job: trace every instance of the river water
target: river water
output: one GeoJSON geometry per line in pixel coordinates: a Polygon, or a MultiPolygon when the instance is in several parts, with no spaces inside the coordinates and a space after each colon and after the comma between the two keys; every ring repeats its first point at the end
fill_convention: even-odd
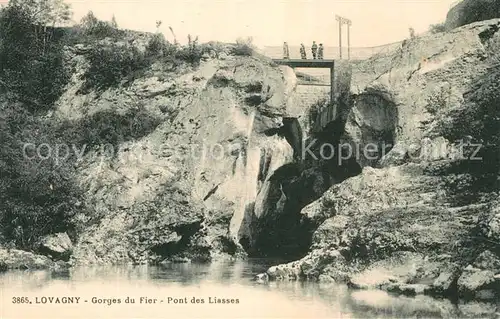
{"type": "Polygon", "coordinates": [[[273,282],[265,285],[251,280],[255,274],[265,271],[273,262],[266,260],[249,260],[237,262],[226,262],[207,264],[173,264],[155,267],[147,266],[81,268],[73,269],[67,274],[57,274],[46,271],[10,271],[0,275],[0,318],[195,318],[441,318],[462,316],[460,310],[477,317],[486,311],[486,304],[472,304],[457,306],[448,301],[441,301],[426,297],[395,297],[380,291],[354,291],[338,285],[323,285],[306,282],[273,282]]]}

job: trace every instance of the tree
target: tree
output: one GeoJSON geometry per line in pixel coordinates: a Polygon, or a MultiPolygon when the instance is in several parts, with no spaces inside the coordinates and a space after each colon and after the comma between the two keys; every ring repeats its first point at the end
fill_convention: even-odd
{"type": "Polygon", "coordinates": [[[174,45],[176,45],[177,47],[178,43],[178,42],[175,34],[172,27],[170,25],[169,28],[173,36],[174,40],[174,45]]]}
{"type": "Polygon", "coordinates": [[[415,38],[415,31],[411,26],[409,29],[410,37],[411,39],[415,38]]]}
{"type": "Polygon", "coordinates": [[[72,16],[72,12],[69,5],[63,2],[63,0],[11,0],[8,6],[17,6],[27,13],[34,23],[43,26],[55,26],[69,22],[72,16]]]}
{"type": "Polygon", "coordinates": [[[52,39],[52,32],[45,32],[33,21],[33,11],[29,8],[22,6],[18,3],[11,3],[0,12],[0,79],[7,90],[18,95],[20,99],[35,106],[49,106],[58,98],[65,84],[67,77],[63,65],[62,44],[52,39]]]}
{"type": "Polygon", "coordinates": [[[84,29],[91,29],[95,27],[99,22],[99,21],[92,11],[90,11],[81,19],[80,24],[84,29]]]}
{"type": "Polygon", "coordinates": [[[446,27],[445,23],[440,23],[438,24],[431,24],[429,27],[429,31],[433,34],[444,32],[446,32],[446,27]]]}
{"type": "Polygon", "coordinates": [[[35,26],[35,33],[36,37],[43,35],[43,51],[46,51],[47,42],[53,37],[54,33],[53,27],[63,25],[69,22],[72,16],[72,12],[69,5],[63,2],[63,0],[11,0],[8,7],[14,7],[18,8],[28,16],[31,21],[35,26]],[[47,31],[47,27],[51,27],[51,29],[47,31]]]}
{"type": "Polygon", "coordinates": [[[114,16],[111,22],[106,21],[102,21],[97,18],[91,10],[80,20],[80,25],[83,30],[85,35],[89,36],[95,39],[102,39],[108,37],[113,37],[119,34],[117,27],[118,27],[116,20],[114,16]]]}
{"type": "Polygon", "coordinates": [[[111,21],[111,26],[116,29],[118,29],[118,25],[115,17],[114,14],[111,21]]]}

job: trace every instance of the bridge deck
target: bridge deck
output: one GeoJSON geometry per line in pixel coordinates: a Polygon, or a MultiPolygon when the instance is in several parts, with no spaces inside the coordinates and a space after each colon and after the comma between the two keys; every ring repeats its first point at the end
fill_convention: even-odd
{"type": "Polygon", "coordinates": [[[287,65],[291,67],[302,68],[333,68],[334,66],[334,61],[333,59],[323,60],[317,60],[297,59],[273,59],[273,62],[280,65],[287,65]]]}

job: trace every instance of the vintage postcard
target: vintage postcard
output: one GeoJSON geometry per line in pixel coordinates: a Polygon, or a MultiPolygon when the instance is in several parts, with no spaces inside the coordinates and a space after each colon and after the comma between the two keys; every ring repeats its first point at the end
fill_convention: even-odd
{"type": "Polygon", "coordinates": [[[0,2],[0,319],[107,318],[214,318],[500,318],[500,0],[4,0],[0,2]]]}

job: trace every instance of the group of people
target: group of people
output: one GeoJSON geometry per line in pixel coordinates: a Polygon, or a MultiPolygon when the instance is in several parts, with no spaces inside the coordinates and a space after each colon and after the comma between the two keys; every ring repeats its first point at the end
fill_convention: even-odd
{"type": "MultiPolygon", "coordinates": [[[[324,57],[324,48],[322,43],[320,43],[318,47],[315,40],[313,43],[311,47],[311,51],[313,59],[323,59],[324,57]]],[[[284,42],[283,49],[283,55],[284,59],[290,59],[289,48],[287,42],[284,42]]],[[[303,43],[300,46],[300,51],[301,59],[307,59],[306,49],[303,43]]]]}

